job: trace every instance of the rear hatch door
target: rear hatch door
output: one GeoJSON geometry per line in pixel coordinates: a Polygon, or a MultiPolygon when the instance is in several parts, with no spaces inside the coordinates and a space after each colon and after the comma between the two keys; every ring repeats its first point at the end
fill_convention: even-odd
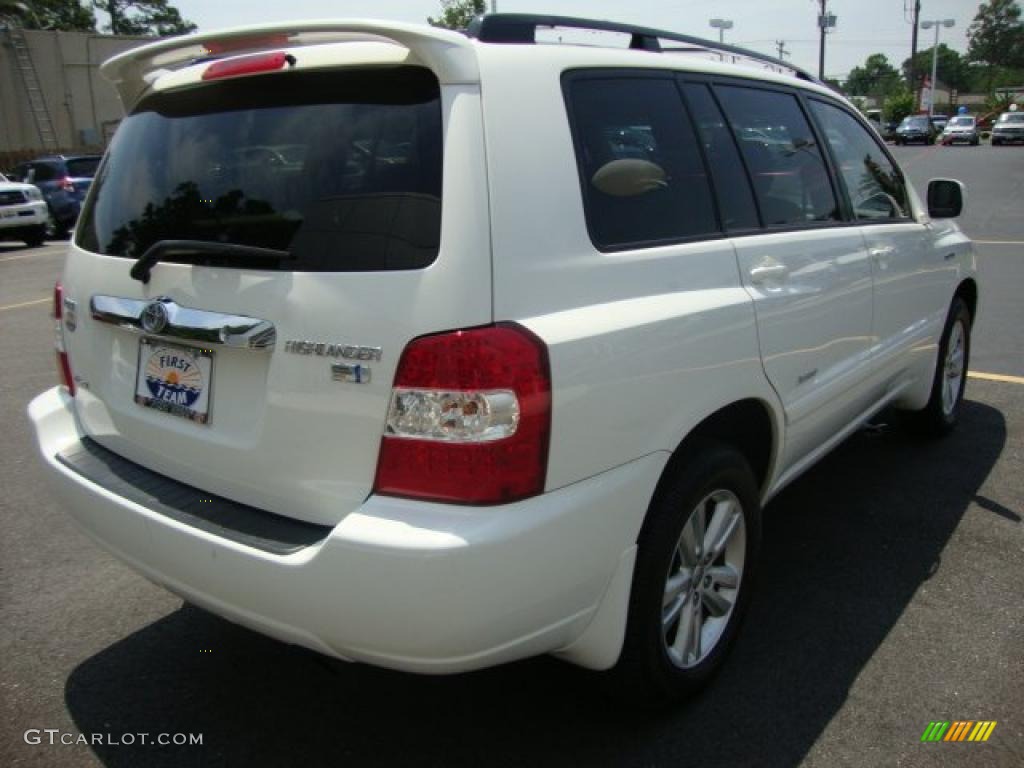
{"type": "Polygon", "coordinates": [[[334,524],[370,494],[397,360],[408,340],[425,333],[487,323],[491,320],[489,238],[482,161],[483,148],[478,85],[441,88],[431,71],[418,65],[286,71],[201,84],[150,94],[124,120],[92,185],[63,277],[74,320],[64,334],[78,388],[76,407],[84,430],[105,447],[167,476],[227,498],[311,522],[334,524]]]}

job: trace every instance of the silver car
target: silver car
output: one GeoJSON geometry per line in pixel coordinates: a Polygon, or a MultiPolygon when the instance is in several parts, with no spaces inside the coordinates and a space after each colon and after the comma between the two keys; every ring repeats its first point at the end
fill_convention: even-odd
{"type": "Polygon", "coordinates": [[[959,142],[968,143],[973,146],[977,146],[980,142],[980,136],[975,116],[959,115],[950,119],[941,135],[940,140],[943,145],[949,145],[959,142]]]}
{"type": "Polygon", "coordinates": [[[1024,112],[1018,111],[1014,111],[1001,114],[992,130],[991,141],[993,146],[1014,142],[1024,142],[1024,112]]]}

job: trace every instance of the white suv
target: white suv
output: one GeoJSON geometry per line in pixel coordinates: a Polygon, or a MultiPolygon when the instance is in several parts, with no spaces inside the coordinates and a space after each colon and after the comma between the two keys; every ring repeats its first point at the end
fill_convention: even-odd
{"type": "Polygon", "coordinates": [[[0,174],[0,240],[20,240],[30,247],[38,247],[45,241],[46,227],[48,216],[47,206],[39,189],[33,185],[14,182],[7,179],[4,175],[0,174]]]}
{"type": "Polygon", "coordinates": [[[957,181],[933,181],[925,208],[874,131],[847,102],[806,74],[768,58],[670,33],[563,18],[498,15],[479,18],[465,34],[391,22],[345,21],[273,25],[155,42],[104,64],[129,110],[91,187],[55,298],[62,385],[37,397],[28,408],[53,485],[78,523],[105,548],[185,599],[268,635],[346,659],[417,672],[450,674],[548,652],[594,670],[610,669],[654,697],[675,697],[703,684],[724,657],[752,592],[763,504],[886,405],[914,411],[927,431],[947,432],[958,420],[977,296],[973,248],[952,221],[963,201],[957,181]]]}

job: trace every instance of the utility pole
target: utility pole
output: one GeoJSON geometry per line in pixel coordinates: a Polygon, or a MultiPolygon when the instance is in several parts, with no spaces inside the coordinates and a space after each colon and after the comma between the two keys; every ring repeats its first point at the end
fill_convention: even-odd
{"type": "Polygon", "coordinates": [[[917,75],[915,58],[917,52],[919,17],[921,8],[921,4],[920,0],[915,0],[914,4],[912,22],[912,30],[911,53],[909,78],[911,91],[915,98],[915,105],[918,105],[917,86],[917,75]]]}
{"type": "Polygon", "coordinates": [[[819,69],[819,80],[825,80],[825,40],[828,29],[835,27],[836,23],[836,15],[827,12],[827,0],[819,0],[821,12],[818,17],[818,23],[820,30],[819,69]]]}
{"type": "Polygon", "coordinates": [[[784,40],[777,40],[776,45],[778,54],[777,58],[780,60],[785,60],[783,59],[790,54],[785,50],[786,44],[784,40]]]}

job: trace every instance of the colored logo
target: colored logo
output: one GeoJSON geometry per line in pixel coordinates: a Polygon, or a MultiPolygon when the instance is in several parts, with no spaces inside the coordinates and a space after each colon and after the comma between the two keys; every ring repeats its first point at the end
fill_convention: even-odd
{"type": "Polygon", "coordinates": [[[988,741],[998,721],[933,721],[928,724],[921,737],[921,742],[951,741],[955,742],[970,741],[977,742],[988,741]]]}
{"type": "Polygon", "coordinates": [[[185,407],[192,407],[202,394],[202,375],[194,357],[182,351],[165,348],[157,348],[146,363],[145,374],[146,385],[155,400],[161,401],[185,407]]]}

